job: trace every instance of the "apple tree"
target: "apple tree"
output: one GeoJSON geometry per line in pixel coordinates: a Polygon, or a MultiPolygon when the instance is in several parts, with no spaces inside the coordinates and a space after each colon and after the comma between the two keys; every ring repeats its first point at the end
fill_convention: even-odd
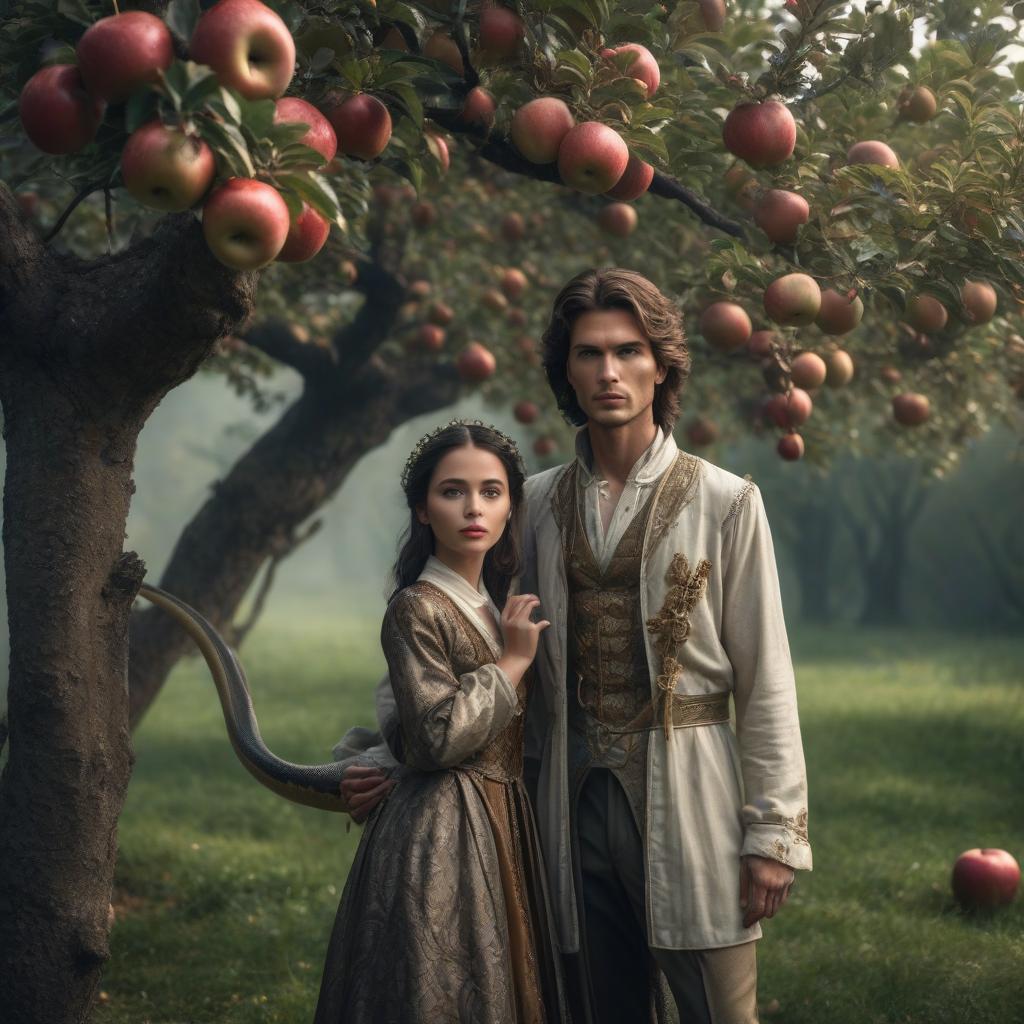
{"type": "MultiPolygon", "coordinates": [[[[304,395],[255,449],[272,460],[285,438],[310,442],[309,485],[285,520],[306,519],[359,453],[379,442],[420,396],[444,405],[462,379],[487,377],[495,354],[468,335],[458,357],[429,351],[437,332],[416,330],[420,350],[410,359],[396,318],[411,287],[391,236],[367,216],[376,184],[425,190],[449,162],[448,142],[471,154],[459,175],[486,163],[551,192],[634,201],[654,230],[610,255],[646,270],[645,249],[662,260],[651,276],[686,300],[708,368],[692,401],[742,429],[778,423],[786,457],[849,442],[862,406],[884,398],[917,446],[983,428],[987,414],[1012,410],[1020,375],[1024,162],[1019,85],[1004,67],[1017,24],[1000,3],[871,2],[864,10],[830,0],[792,0],[768,10],[752,3],[543,0],[528,3],[288,2],[171,0],[120,10],[91,0],[5,2],[0,37],[5,124],[15,128],[0,155],[0,392],[7,450],[3,532],[11,638],[9,732],[0,787],[0,963],[11,1021],[77,1021],[86,1017],[107,951],[107,913],[119,814],[131,767],[126,686],[129,610],[145,566],[122,548],[137,433],[162,397],[235,339],[304,368],[304,395]],[[314,278],[339,245],[357,270],[362,305],[324,302],[340,319],[322,345],[297,333],[284,266],[274,270],[265,309],[279,318],[251,322],[261,267],[296,262],[303,294],[331,296],[314,278]],[[822,368],[802,351],[819,357],[839,387],[820,401],[808,393],[822,368]],[[61,212],[33,220],[31,196],[60,197],[61,212]]],[[[257,543],[207,599],[228,609],[267,558],[267,538],[293,539],[269,517],[243,511],[234,523],[257,543]]],[[[537,233],[537,285],[546,276],[553,240],[537,233]]],[[[512,377],[490,376],[496,398],[517,391],[512,377]]],[[[605,225],[621,233],[633,218],[616,206],[605,225]]],[[[517,398],[537,403],[542,387],[517,398]]]]}

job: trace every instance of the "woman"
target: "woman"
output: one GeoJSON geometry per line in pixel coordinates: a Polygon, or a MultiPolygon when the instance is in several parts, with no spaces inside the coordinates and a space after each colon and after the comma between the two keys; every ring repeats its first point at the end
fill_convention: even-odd
{"type": "Polygon", "coordinates": [[[454,422],[423,438],[407,461],[402,482],[410,512],[410,529],[395,566],[396,588],[384,618],[381,637],[397,705],[400,734],[392,743],[404,766],[396,787],[369,819],[345,887],[328,951],[315,1020],[317,1024],[554,1024],[565,1018],[538,843],[522,780],[523,724],[531,665],[545,621],[530,621],[539,599],[531,595],[506,596],[519,563],[518,542],[524,473],[516,444],[501,432],[478,423],[454,422]]]}

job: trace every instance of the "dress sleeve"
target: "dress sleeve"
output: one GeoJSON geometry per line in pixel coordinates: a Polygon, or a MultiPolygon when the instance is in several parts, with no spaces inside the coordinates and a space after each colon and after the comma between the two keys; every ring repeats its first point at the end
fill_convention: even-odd
{"type": "Polygon", "coordinates": [[[401,731],[404,762],[411,767],[427,770],[451,768],[488,745],[520,711],[518,696],[510,680],[496,664],[490,663],[457,677],[452,670],[449,644],[453,625],[445,621],[446,613],[428,598],[403,591],[391,603],[382,626],[382,644],[388,667],[401,731]]]}
{"type": "Polygon", "coordinates": [[[783,613],[772,540],[760,493],[751,483],[723,528],[723,603],[722,642],[733,667],[737,733],[745,795],[743,811],[744,840],[741,852],[771,858],[798,869],[811,869],[812,861],[807,828],[807,787],[794,677],[783,613]]]}
{"type": "Polygon", "coordinates": [[[352,765],[376,768],[390,775],[394,773],[400,759],[393,752],[389,744],[389,729],[396,729],[394,701],[389,678],[386,674],[377,684],[375,696],[378,732],[359,726],[349,729],[333,748],[331,757],[334,761],[343,763],[346,769],[352,765]]]}

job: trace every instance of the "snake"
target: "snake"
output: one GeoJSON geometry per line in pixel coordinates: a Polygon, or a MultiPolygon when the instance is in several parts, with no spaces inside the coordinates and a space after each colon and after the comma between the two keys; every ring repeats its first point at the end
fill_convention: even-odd
{"type": "Polygon", "coordinates": [[[276,794],[298,804],[330,811],[347,812],[348,808],[340,793],[340,785],[346,766],[343,762],[308,765],[295,764],[273,754],[267,747],[261,736],[244,670],[234,651],[206,618],[188,604],[161,588],[143,582],[138,594],[171,615],[195,642],[206,661],[218,693],[230,742],[241,764],[257,781],[276,794]]]}

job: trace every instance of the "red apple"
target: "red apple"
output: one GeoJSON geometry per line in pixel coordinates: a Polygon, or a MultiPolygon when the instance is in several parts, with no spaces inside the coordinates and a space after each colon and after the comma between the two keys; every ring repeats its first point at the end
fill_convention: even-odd
{"type": "Polygon", "coordinates": [[[986,323],[992,319],[996,312],[998,300],[996,291],[990,284],[983,282],[966,281],[961,290],[961,299],[969,322],[976,324],[986,323]]]}
{"type": "Polygon", "coordinates": [[[955,862],[952,874],[952,888],[955,897],[964,909],[992,909],[1010,904],[1014,898],[1020,882],[1021,872],[1016,860],[1009,852],[999,849],[976,849],[963,852],[955,862]]]}
{"type": "Polygon", "coordinates": [[[608,197],[627,202],[634,200],[648,191],[654,175],[654,167],[635,157],[630,156],[626,169],[616,184],[604,193],[608,197]]]}
{"type": "Polygon", "coordinates": [[[845,350],[837,349],[826,358],[827,372],[825,383],[830,387],[844,387],[852,380],[855,370],[853,359],[845,350]]]}
{"type": "Polygon", "coordinates": [[[919,331],[930,333],[941,330],[946,324],[948,320],[948,312],[945,306],[937,299],[928,295],[922,294],[913,297],[906,307],[906,321],[919,331]]]}
{"type": "Polygon", "coordinates": [[[291,225],[284,245],[276,257],[277,262],[305,262],[317,254],[323,247],[329,235],[330,223],[324,216],[304,202],[300,215],[291,225]]]}
{"type": "Polygon", "coordinates": [[[410,211],[410,217],[414,226],[420,229],[424,229],[428,228],[434,224],[437,218],[437,210],[433,203],[429,201],[422,201],[413,205],[410,211]]]}
{"type": "Polygon", "coordinates": [[[501,288],[505,295],[509,300],[514,301],[521,297],[529,285],[529,281],[525,274],[520,270],[516,268],[509,268],[503,273],[501,281],[501,288]]]}
{"type": "Polygon", "coordinates": [[[722,133],[724,145],[730,152],[744,160],[753,167],[775,166],[789,159],[795,147],[796,135],[796,125],[792,115],[786,106],[776,100],[762,103],[743,103],[734,108],[726,118],[722,133]]]}
{"type": "Polygon", "coordinates": [[[819,387],[825,382],[827,374],[827,366],[824,360],[814,352],[804,352],[793,359],[791,366],[791,377],[793,384],[800,388],[812,390],[819,387]]]}
{"type": "Polygon", "coordinates": [[[775,279],[765,290],[763,300],[765,312],[769,318],[780,325],[789,326],[802,326],[812,323],[819,313],[821,305],[821,293],[818,285],[813,278],[801,273],[792,273],[775,279]]]}
{"type": "Polygon", "coordinates": [[[597,217],[597,222],[600,228],[608,234],[622,238],[627,237],[635,230],[638,220],[638,216],[634,208],[626,203],[616,202],[607,205],[600,210],[597,217]]]}
{"type": "Polygon", "coordinates": [[[52,65],[37,72],[25,83],[19,98],[19,113],[25,133],[37,148],[52,155],[60,155],[78,152],[94,139],[106,106],[102,101],[89,95],[85,88],[78,68],[73,65],[52,65]]]}
{"type": "Polygon", "coordinates": [[[287,26],[275,12],[258,0],[220,0],[214,6],[201,15],[190,40],[189,53],[194,61],[211,66],[222,84],[235,89],[247,99],[275,98],[283,94],[292,78],[295,62],[295,44],[287,26]]]}
{"type": "Polygon", "coordinates": [[[895,153],[886,143],[875,140],[856,142],[847,152],[847,164],[860,164],[879,165],[894,168],[900,167],[899,158],[895,153]]]}
{"type": "Polygon", "coordinates": [[[494,312],[504,312],[508,307],[508,300],[502,292],[494,288],[487,288],[482,292],[480,302],[486,308],[494,312]]]}
{"type": "Polygon", "coordinates": [[[516,212],[512,212],[505,215],[501,223],[501,232],[504,239],[510,242],[516,242],[522,240],[525,235],[525,222],[521,214],[516,212]]]}
{"type": "Polygon", "coordinates": [[[446,333],[442,327],[429,323],[420,325],[416,335],[416,343],[418,347],[426,351],[435,352],[440,351],[444,346],[446,333]]]}
{"type": "Polygon", "coordinates": [[[892,384],[899,383],[902,379],[901,371],[897,368],[892,366],[885,366],[880,369],[879,375],[884,382],[892,384]]]}
{"type": "Polygon", "coordinates": [[[527,400],[522,400],[515,405],[514,410],[514,416],[517,421],[523,424],[529,424],[534,422],[540,417],[540,409],[535,402],[527,400]]]}
{"type": "Polygon", "coordinates": [[[377,98],[365,93],[360,93],[328,108],[326,114],[337,135],[339,149],[343,154],[366,160],[372,160],[379,156],[387,146],[392,134],[392,119],[387,107],[377,98]]]}
{"type": "Polygon", "coordinates": [[[709,343],[725,351],[732,351],[746,344],[752,336],[752,324],[746,311],[738,304],[725,301],[711,303],[702,313],[699,323],[699,330],[709,343]]]}
{"type": "Polygon", "coordinates": [[[509,8],[488,3],[481,9],[479,19],[479,40],[480,48],[489,59],[501,59],[513,56],[518,49],[525,35],[525,27],[519,16],[509,8]]]}
{"type": "Polygon", "coordinates": [[[91,94],[108,102],[121,102],[140,87],[156,83],[174,59],[173,42],[169,29],[159,17],[142,11],[127,11],[97,20],[82,36],[76,47],[79,69],[86,87],[91,94]]]}
{"type": "Polygon", "coordinates": [[[336,156],[338,145],[336,133],[328,119],[315,107],[301,98],[293,97],[285,97],[276,101],[274,123],[305,123],[309,129],[299,142],[318,152],[323,158],[323,165],[331,162],[336,156]]]}
{"type": "Polygon", "coordinates": [[[541,457],[546,457],[554,453],[557,449],[557,442],[552,438],[548,436],[543,436],[535,440],[533,444],[533,449],[534,453],[541,457]]]}
{"type": "Polygon", "coordinates": [[[718,426],[709,418],[701,416],[690,420],[685,429],[686,437],[691,444],[696,447],[706,446],[714,443],[719,435],[718,426]]]}
{"type": "Polygon", "coordinates": [[[489,131],[495,120],[496,104],[491,94],[482,88],[478,86],[470,90],[467,95],[462,108],[458,116],[459,121],[470,126],[489,131]]]}
{"type": "Polygon", "coordinates": [[[513,116],[510,128],[510,135],[518,151],[531,163],[540,164],[552,163],[557,159],[559,146],[567,133],[575,125],[575,120],[569,108],[562,100],[555,97],[546,96],[531,100],[519,108],[513,116]]]}
{"type": "Polygon", "coordinates": [[[894,419],[902,425],[911,427],[923,424],[930,417],[930,404],[927,396],[916,393],[901,393],[892,398],[892,408],[894,419]]]}
{"type": "Polygon", "coordinates": [[[405,52],[409,52],[409,47],[400,31],[397,28],[391,27],[382,38],[379,45],[381,49],[392,49],[405,52]]]}
{"type": "Polygon", "coordinates": [[[782,393],[776,393],[765,399],[761,406],[761,414],[764,421],[785,429],[790,429],[787,401],[787,395],[782,393]]]}
{"type": "Polygon", "coordinates": [[[799,434],[793,433],[789,433],[782,437],[777,444],[777,451],[781,458],[787,461],[797,461],[801,459],[804,453],[804,443],[803,439],[799,434]]]}
{"type": "Polygon", "coordinates": [[[629,153],[625,142],[613,129],[599,122],[589,121],[576,126],[566,134],[558,150],[558,166],[563,182],[576,190],[589,194],[597,194],[605,192],[616,184],[623,175],[629,160],[629,153]]]}
{"type": "Polygon", "coordinates": [[[427,132],[425,135],[425,140],[428,150],[438,163],[442,173],[446,173],[450,167],[450,156],[448,144],[444,137],[434,132],[427,132]]]}
{"type": "Polygon", "coordinates": [[[433,59],[445,64],[461,77],[464,73],[464,67],[462,57],[457,45],[448,35],[442,32],[435,32],[424,45],[422,52],[423,56],[433,59]]]}
{"type": "Polygon", "coordinates": [[[429,296],[432,291],[432,284],[428,281],[423,279],[419,279],[412,282],[408,288],[408,293],[416,299],[420,300],[429,296]]]}
{"type": "Polygon", "coordinates": [[[799,226],[809,220],[809,205],[805,199],[796,193],[779,189],[771,189],[764,192],[755,202],[753,209],[753,217],[755,222],[774,243],[790,243],[796,240],[799,226]]]}
{"type": "Polygon", "coordinates": [[[792,387],[786,396],[786,413],[788,423],[792,426],[802,425],[810,416],[813,410],[813,401],[806,391],[798,387],[792,387]]]}
{"type": "Polygon", "coordinates": [[[629,53],[635,55],[625,70],[625,74],[643,83],[646,90],[646,98],[650,99],[656,92],[660,84],[660,70],[657,60],[646,47],[635,43],[629,43],[601,51],[601,57],[610,58],[623,53],[629,53]]]}
{"type": "Polygon", "coordinates": [[[925,123],[933,118],[937,114],[938,104],[935,94],[928,88],[924,86],[918,86],[902,95],[897,105],[901,117],[919,124],[925,123]]]}
{"type": "Polygon", "coordinates": [[[494,374],[496,367],[496,360],[492,353],[479,342],[473,341],[463,348],[456,359],[456,368],[459,375],[464,381],[479,382],[488,378],[494,374]]]}
{"type": "Polygon", "coordinates": [[[824,333],[835,336],[846,334],[858,326],[862,319],[864,308],[862,300],[855,294],[851,301],[848,293],[839,293],[832,289],[821,290],[821,302],[819,311],[814,322],[824,333]]]}
{"type": "Polygon", "coordinates": [[[230,178],[209,196],[203,208],[203,234],[212,252],[222,263],[236,270],[255,270],[274,260],[284,245],[290,229],[289,211],[284,199],[271,185],[253,179],[243,178],[230,178]]]}
{"type": "Polygon", "coordinates": [[[778,337],[775,332],[768,330],[760,330],[752,333],[747,343],[748,350],[753,357],[758,358],[766,358],[771,356],[774,346],[778,341],[778,337]]]}
{"type": "Polygon", "coordinates": [[[506,322],[513,327],[518,328],[523,328],[527,326],[528,318],[524,310],[514,307],[508,309],[506,313],[506,322]]]}
{"type": "Polygon", "coordinates": [[[726,17],[726,7],[725,0],[698,0],[699,10],[706,29],[710,32],[719,32],[724,25],[726,17]]]}
{"type": "Polygon", "coordinates": [[[168,127],[157,119],[138,128],[129,138],[123,149],[121,159],[122,176],[126,190],[142,204],[165,212],[180,212],[190,208],[200,201],[212,184],[216,173],[216,161],[211,148],[197,136],[186,134],[180,127],[168,127]]]}

